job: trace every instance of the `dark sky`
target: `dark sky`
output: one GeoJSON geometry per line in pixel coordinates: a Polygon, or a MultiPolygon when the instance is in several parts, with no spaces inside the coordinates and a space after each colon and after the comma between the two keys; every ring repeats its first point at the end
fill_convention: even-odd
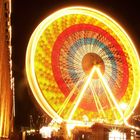
{"type": "Polygon", "coordinates": [[[135,0],[131,1],[131,2],[127,0],[95,0],[64,0],[66,1],[60,0],[11,0],[13,1],[12,6],[12,27],[13,35],[12,39],[13,51],[13,68],[15,79],[15,84],[16,106],[16,114],[15,123],[17,128],[20,128],[22,126],[27,126],[29,122],[29,114],[34,114],[32,115],[36,117],[37,113],[41,113],[37,106],[34,103],[33,99],[31,98],[30,89],[26,80],[25,67],[25,55],[28,42],[31,35],[34,30],[41,21],[53,12],[61,8],[69,6],[88,6],[92,8],[98,9],[104,12],[112,17],[117,20],[128,33],[134,42],[139,53],[140,54],[140,19],[140,4],[135,0]]]}

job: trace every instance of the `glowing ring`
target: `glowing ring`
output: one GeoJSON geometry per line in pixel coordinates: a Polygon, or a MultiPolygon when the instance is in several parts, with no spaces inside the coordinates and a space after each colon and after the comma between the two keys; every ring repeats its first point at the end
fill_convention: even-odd
{"type": "MultiPolygon", "coordinates": [[[[105,58],[104,63],[111,63],[111,66],[107,64],[105,64],[106,71],[105,69],[105,74],[106,80],[108,77],[108,81],[114,80],[113,84],[116,83],[114,82],[122,79],[122,84],[121,82],[120,87],[118,87],[113,90],[116,98],[119,99],[122,97],[125,92],[128,82],[128,68],[124,53],[118,43],[106,32],[97,27],[92,26],[94,25],[89,25],[85,24],[81,25],[77,24],[78,25],[74,25],[69,28],[67,28],[64,32],[60,34],[55,43],[52,52],[52,65],[54,76],[57,82],[59,87],[63,93],[67,96],[70,92],[71,88],[69,89],[67,85],[73,84],[72,89],[77,80],[84,74],[81,66],[81,62],[80,60],[76,60],[80,65],[76,67],[79,68],[80,72],[79,76],[77,78],[78,73],[76,71],[74,66],[71,66],[74,64],[67,64],[69,63],[73,63],[74,59],[74,54],[78,52],[78,49],[83,47],[84,48],[82,52],[84,53],[84,55],[89,52],[96,53],[101,57],[107,57],[110,59],[106,59],[105,58]],[[111,42],[113,43],[108,46],[109,48],[108,50],[106,43],[105,44],[101,43],[101,41],[94,38],[89,38],[92,32],[86,33],[88,36],[84,35],[84,40],[81,36],[83,30],[86,32],[86,31],[90,31],[98,33],[101,37],[101,35],[107,38],[105,41],[107,42],[107,39],[111,42]],[[75,46],[72,41],[68,41],[71,43],[69,45],[65,46],[64,42],[66,42],[68,37],[73,38],[71,37],[73,33],[74,32],[75,34],[75,31],[77,36],[78,34],[78,38],[76,40],[76,44],[79,44],[75,46]],[[99,44],[100,46],[99,47],[100,51],[99,52],[95,52],[95,44],[99,44]],[[94,47],[92,47],[92,50],[89,50],[88,46],[85,47],[85,45],[90,44],[90,46],[92,42],[94,45],[94,47]],[[113,51],[116,52],[116,50],[120,53],[121,57],[116,56],[116,54],[113,54],[113,51]],[[117,76],[120,71],[122,72],[122,78],[120,79],[120,74],[119,77],[117,76]],[[64,56],[63,54],[65,49],[66,50],[69,51],[68,55],[67,57],[67,53],[66,51],[64,56]],[[115,57],[120,59],[118,62],[114,59],[115,57]],[[71,72],[67,72],[64,68],[69,70],[71,72]],[[65,66],[70,67],[72,68],[65,68],[65,66]],[[111,74],[109,76],[108,72],[108,70],[111,74]],[[67,76],[64,81],[64,76],[67,76]],[[104,50],[105,54],[103,56],[103,52],[104,50]],[[124,66],[120,67],[119,66],[119,65],[123,65],[124,66]],[[120,68],[119,72],[116,70],[120,68]],[[64,51],[61,53],[60,49],[61,50],[64,51]],[[63,48],[63,43],[64,45],[64,50],[63,48]],[[60,66],[62,68],[59,68],[59,64],[60,66]],[[109,70],[110,68],[111,67],[111,68],[110,72],[109,70]],[[73,53],[71,54],[69,54],[69,53],[73,53]],[[124,70],[125,74],[123,72],[124,70]],[[77,33],[80,32],[79,34],[77,33]],[[69,49],[70,46],[70,51],[69,49]],[[69,57],[72,56],[73,56],[73,57],[69,57]],[[73,80],[74,82],[71,81],[73,80]]],[[[87,97],[92,100],[88,100],[87,104],[85,103],[87,99],[86,97],[83,107],[86,107],[86,109],[95,110],[95,103],[93,106],[92,98],[87,97]]],[[[81,53],[81,60],[82,60],[83,57],[81,53]]],[[[105,105],[107,105],[107,102],[104,102],[105,105]]],[[[90,94],[86,95],[89,96],[89,95],[90,94]]]]}
{"type": "MultiPolygon", "coordinates": [[[[137,104],[139,99],[140,84],[139,80],[140,76],[140,67],[138,55],[133,43],[124,30],[112,19],[106,15],[94,9],[83,7],[69,7],[54,13],[41,22],[32,34],[28,45],[26,59],[26,67],[27,77],[34,95],[41,108],[53,118],[61,120],[68,118],[66,110],[68,110],[72,104],[80,90],[77,88],[81,88],[84,82],[81,80],[79,85],[76,88],[74,97],[71,98],[64,111],[61,115],[57,114],[63,103],[80,78],[87,76],[86,72],[83,67],[83,61],[89,62],[88,59],[93,59],[97,58],[101,63],[101,71],[107,83],[116,99],[118,105],[125,102],[128,105],[125,111],[124,115],[126,119],[131,115],[137,104]],[[81,51],[80,60],[76,59],[81,51]],[[84,37],[81,37],[83,33],[84,37]],[[77,62],[80,64],[77,66],[77,62]],[[91,45],[95,47],[90,47],[91,45]],[[83,58],[87,55],[85,59],[83,58]],[[80,74],[77,72],[80,71],[80,74]]],[[[77,111],[75,112],[74,119],[78,120],[82,120],[82,116],[86,114],[90,120],[101,116],[102,115],[97,108],[96,104],[91,102],[91,92],[89,87],[81,102],[81,105],[78,105],[77,111]],[[87,103],[90,102],[90,105],[87,103]]],[[[106,96],[104,89],[101,85],[100,79],[96,77],[92,79],[92,83],[95,87],[95,92],[96,92],[104,113],[105,113],[106,117],[111,123],[116,118],[113,118],[113,112],[117,111],[115,104],[111,108],[107,107],[111,104],[106,96]]],[[[121,121],[119,114],[116,114],[118,121],[121,121]]]]}

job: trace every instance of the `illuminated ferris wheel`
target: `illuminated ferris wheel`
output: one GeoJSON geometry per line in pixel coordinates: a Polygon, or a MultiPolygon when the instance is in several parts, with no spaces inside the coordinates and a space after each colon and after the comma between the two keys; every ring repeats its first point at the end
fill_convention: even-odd
{"type": "Polygon", "coordinates": [[[65,8],[54,13],[41,22],[35,30],[32,35],[28,45],[26,59],[26,68],[28,80],[34,96],[42,109],[54,119],[72,121],[83,121],[83,116],[86,116],[90,122],[95,121],[98,119],[104,119],[110,123],[121,123],[124,117],[127,120],[135,108],[139,100],[140,84],[139,80],[140,78],[140,67],[138,55],[132,42],[124,30],[112,19],[106,15],[94,9],[83,7],[68,7],[70,8],[65,8]],[[125,110],[121,110],[120,104],[125,104],[126,106],[125,110]]]}

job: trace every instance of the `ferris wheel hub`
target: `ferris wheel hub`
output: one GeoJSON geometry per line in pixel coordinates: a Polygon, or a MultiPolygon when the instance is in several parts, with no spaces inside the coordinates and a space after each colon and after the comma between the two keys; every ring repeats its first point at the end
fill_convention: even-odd
{"type": "MultiPolygon", "coordinates": [[[[99,68],[102,74],[104,74],[105,68],[104,62],[100,56],[95,53],[88,53],[83,57],[82,62],[82,67],[84,72],[85,72],[88,76],[92,68],[96,66],[97,67],[99,68]]],[[[93,76],[94,79],[97,79],[98,77],[97,73],[96,72],[93,76]]]]}

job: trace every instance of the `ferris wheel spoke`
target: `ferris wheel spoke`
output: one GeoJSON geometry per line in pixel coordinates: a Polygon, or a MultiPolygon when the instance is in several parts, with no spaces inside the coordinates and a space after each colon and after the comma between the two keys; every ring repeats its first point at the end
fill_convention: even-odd
{"type": "Polygon", "coordinates": [[[82,49],[81,45],[78,45],[77,49],[77,53],[76,51],[74,55],[75,59],[78,59],[76,60],[81,61],[82,58],[84,54],[83,47],[82,49]]]}
{"type": "Polygon", "coordinates": [[[73,65],[75,62],[76,65],[80,65],[81,59],[78,57],[70,56],[69,59],[69,63],[73,65]]]}
{"type": "MultiPolygon", "coordinates": [[[[72,65],[73,64],[69,64],[66,68],[67,70],[67,68],[72,69],[74,69],[78,71],[81,70],[81,66],[80,66],[76,64],[72,65]]],[[[64,66],[63,65],[63,67],[64,67],[64,66]]]]}
{"type": "MultiPolygon", "coordinates": [[[[110,97],[106,91],[106,89],[104,92],[106,96],[109,103],[111,109],[116,119],[117,117],[116,112],[112,109],[114,108],[113,103],[110,97]]],[[[101,80],[101,79],[100,78],[100,80],[101,80]]],[[[104,89],[104,86],[103,87],[104,89]]]]}
{"type": "Polygon", "coordinates": [[[83,47],[85,48],[85,52],[90,52],[90,49],[89,44],[87,44],[83,47]]]}
{"type": "MultiPolygon", "coordinates": [[[[111,56],[109,53],[109,55],[105,53],[102,57],[102,59],[110,62],[110,61],[114,61],[114,57],[111,53],[111,56]]],[[[103,51],[103,53],[104,53],[104,52],[103,51]]]]}
{"type": "Polygon", "coordinates": [[[71,59],[73,63],[73,61],[80,62],[81,60],[81,55],[82,54],[78,53],[78,50],[76,53],[72,52],[71,52],[69,57],[70,59],[70,61],[71,59]]]}
{"type": "Polygon", "coordinates": [[[57,113],[61,116],[62,113],[68,104],[73,95],[74,95],[75,91],[77,88],[79,84],[83,79],[83,77],[79,79],[76,84],[67,97],[61,107],[58,111],[57,113]]]}
{"type": "Polygon", "coordinates": [[[68,62],[70,63],[60,63],[62,68],[63,69],[67,70],[69,68],[76,69],[78,69],[76,70],[81,69],[81,67],[79,63],[75,63],[74,66],[72,62],[68,62]]]}
{"type": "Polygon", "coordinates": [[[106,72],[105,77],[108,77],[109,80],[110,78],[113,79],[114,82],[117,83],[118,87],[120,87],[118,83],[119,81],[115,79],[120,79],[120,81],[121,81],[123,74],[119,72],[121,71],[119,71],[116,72],[116,70],[109,70],[109,68],[105,70],[108,72],[106,72]],[[115,73],[116,73],[116,74],[115,75],[115,73]]]}
{"type": "Polygon", "coordinates": [[[91,82],[90,87],[91,91],[94,99],[94,101],[96,105],[97,110],[100,114],[100,109],[104,118],[106,115],[105,116],[105,112],[102,106],[98,96],[97,95],[94,89],[94,87],[92,83],[91,82]]]}
{"type": "MultiPolygon", "coordinates": [[[[81,60],[79,56],[77,57],[75,57],[74,53],[73,55],[71,51],[71,54],[70,53],[68,60],[69,58],[69,62],[73,63],[74,62],[80,62],[80,60],[81,60]]],[[[77,52],[77,54],[78,54],[78,53],[77,52]]]]}
{"type": "Polygon", "coordinates": [[[102,75],[102,74],[98,68],[97,67],[97,72],[101,80],[101,82],[106,91],[109,95],[118,112],[119,113],[121,118],[124,119],[123,113],[119,106],[119,104],[118,104],[116,99],[112,92],[105,79],[102,75]]]}
{"type": "Polygon", "coordinates": [[[68,118],[68,120],[71,120],[76,110],[79,105],[80,101],[81,103],[81,99],[82,99],[84,94],[86,90],[89,85],[89,84],[91,81],[93,75],[96,69],[96,67],[93,67],[89,75],[85,81],[85,83],[82,87],[82,89],[81,89],[73,103],[72,108],[72,110],[70,110],[70,114],[68,118]]]}
{"type": "Polygon", "coordinates": [[[76,66],[77,65],[72,66],[68,65],[70,66],[65,67],[67,66],[63,66],[62,69],[65,73],[66,72],[69,71],[66,69],[70,68],[68,69],[74,69],[72,70],[78,72],[76,73],[82,72],[82,69],[76,66]]]}
{"type": "Polygon", "coordinates": [[[120,88],[120,86],[118,82],[116,82],[118,81],[114,79],[112,75],[111,77],[111,75],[106,73],[106,76],[105,74],[106,79],[110,79],[107,81],[111,81],[109,83],[111,84],[112,82],[112,84],[111,88],[114,84],[115,85],[119,88],[120,88]]]}
{"type": "Polygon", "coordinates": [[[76,55],[79,59],[83,59],[82,58],[85,52],[81,46],[83,45],[78,42],[78,45],[76,55]]]}
{"type": "Polygon", "coordinates": [[[100,49],[96,44],[91,45],[93,46],[92,49],[92,51],[98,53],[100,49]]]}
{"type": "Polygon", "coordinates": [[[108,70],[106,70],[109,74],[113,72],[111,71],[117,72],[117,75],[121,75],[122,77],[123,73],[122,69],[119,69],[121,68],[117,66],[113,66],[112,64],[106,62],[106,64],[105,62],[106,68],[108,70]]]}
{"type": "Polygon", "coordinates": [[[105,78],[106,76],[109,80],[112,79],[116,84],[117,82],[118,88],[119,86],[118,81],[116,81],[117,77],[119,77],[119,74],[116,74],[116,70],[115,72],[109,68],[106,68],[106,72],[107,71],[104,76],[105,78]]]}
{"type": "Polygon", "coordinates": [[[87,52],[86,44],[81,43],[79,46],[79,47],[78,51],[79,49],[78,53],[82,58],[87,52]]]}
{"type": "Polygon", "coordinates": [[[106,55],[104,51],[100,48],[98,48],[98,53],[100,57],[101,55],[101,57],[104,61],[103,57],[106,55]]]}
{"type": "Polygon", "coordinates": [[[63,78],[66,83],[67,83],[67,79],[68,81],[72,78],[74,81],[75,84],[77,81],[77,79],[79,79],[79,77],[84,77],[85,75],[81,72],[80,72],[76,74],[73,72],[74,73],[70,73],[72,74],[70,75],[66,73],[67,74],[63,73],[64,74],[63,78]],[[71,78],[70,79],[70,77],[71,77],[71,78]]]}
{"type": "Polygon", "coordinates": [[[87,52],[88,54],[88,50],[86,46],[87,45],[81,45],[79,49],[78,54],[80,55],[81,61],[83,57],[87,52]]]}

